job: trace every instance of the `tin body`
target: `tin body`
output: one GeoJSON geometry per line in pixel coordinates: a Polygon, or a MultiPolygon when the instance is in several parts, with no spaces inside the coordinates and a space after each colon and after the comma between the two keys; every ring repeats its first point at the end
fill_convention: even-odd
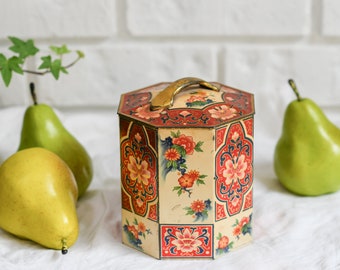
{"type": "Polygon", "coordinates": [[[175,94],[169,106],[152,108],[152,101],[172,83],[160,83],[155,85],[131,92],[122,95],[118,111],[120,122],[122,218],[122,242],[127,245],[159,259],[170,258],[215,258],[251,241],[253,196],[253,152],[254,102],[252,94],[217,83],[209,83],[217,89],[212,90],[200,85],[191,85],[175,94]]]}

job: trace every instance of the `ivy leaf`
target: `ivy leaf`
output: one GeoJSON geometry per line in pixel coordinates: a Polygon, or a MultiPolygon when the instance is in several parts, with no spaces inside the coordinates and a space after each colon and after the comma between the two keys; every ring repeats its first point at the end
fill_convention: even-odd
{"type": "Polygon", "coordinates": [[[65,44],[60,47],[54,46],[52,46],[54,45],[50,46],[50,49],[58,55],[61,55],[72,52],[67,48],[67,46],[65,44]]]}
{"type": "Polygon", "coordinates": [[[4,82],[6,86],[7,87],[8,87],[12,77],[12,71],[9,66],[7,58],[2,54],[0,54],[0,63],[1,75],[4,82]]]}
{"type": "Polygon", "coordinates": [[[61,59],[56,59],[52,61],[52,59],[50,55],[42,57],[41,56],[42,64],[37,68],[40,69],[45,69],[50,70],[50,71],[55,79],[57,80],[59,78],[60,72],[60,71],[67,74],[68,73],[66,69],[60,64],[62,64],[61,59]]]}
{"type": "Polygon", "coordinates": [[[41,65],[37,68],[40,69],[50,69],[51,65],[51,56],[43,56],[45,57],[41,57],[42,62],[43,61],[41,65]]]}
{"type": "Polygon", "coordinates": [[[56,80],[58,80],[60,72],[63,67],[61,65],[61,60],[59,59],[54,60],[51,64],[51,65],[50,69],[52,74],[56,80]]]}
{"type": "Polygon", "coordinates": [[[23,59],[29,56],[33,56],[40,50],[34,46],[34,41],[31,39],[24,41],[18,38],[14,37],[9,37],[10,41],[14,44],[9,49],[14,52],[18,53],[20,58],[24,58],[23,59]]]}
{"type": "Polygon", "coordinates": [[[12,56],[8,61],[8,65],[11,70],[17,73],[22,74],[23,74],[23,70],[20,65],[23,64],[23,59],[16,56],[12,56]]]}
{"type": "Polygon", "coordinates": [[[84,58],[85,56],[85,55],[82,51],[78,50],[76,51],[77,53],[79,58],[84,58]]]}

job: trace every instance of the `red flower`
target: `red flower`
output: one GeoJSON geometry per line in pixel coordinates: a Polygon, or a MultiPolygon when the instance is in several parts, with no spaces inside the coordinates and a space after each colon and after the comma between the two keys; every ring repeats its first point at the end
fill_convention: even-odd
{"type": "Polygon", "coordinates": [[[196,200],[192,202],[191,205],[191,209],[195,212],[203,212],[205,208],[205,204],[203,200],[196,200]]]}
{"type": "Polygon", "coordinates": [[[182,133],[179,137],[175,138],[173,138],[173,144],[175,144],[183,147],[188,155],[193,154],[196,144],[193,140],[192,136],[187,136],[183,134],[182,133]]]}
{"type": "Polygon", "coordinates": [[[218,244],[218,248],[220,249],[224,249],[228,246],[229,242],[229,238],[226,236],[222,236],[219,240],[218,244]]]}

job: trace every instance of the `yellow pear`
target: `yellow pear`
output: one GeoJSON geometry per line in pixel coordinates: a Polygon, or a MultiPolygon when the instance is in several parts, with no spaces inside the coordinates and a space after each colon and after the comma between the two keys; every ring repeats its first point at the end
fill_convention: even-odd
{"type": "Polygon", "coordinates": [[[30,148],[17,152],[4,161],[0,168],[0,227],[4,230],[21,238],[29,239],[45,247],[53,249],[61,250],[63,254],[67,253],[68,247],[72,246],[77,240],[79,227],[76,206],[78,195],[77,183],[72,172],[66,163],[57,155],[50,151],[43,148],[30,148]]]}

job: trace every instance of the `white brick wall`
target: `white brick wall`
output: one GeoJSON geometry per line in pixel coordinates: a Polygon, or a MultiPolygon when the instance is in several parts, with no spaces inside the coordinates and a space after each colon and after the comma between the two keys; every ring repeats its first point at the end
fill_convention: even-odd
{"type": "MultiPolygon", "coordinates": [[[[295,78],[303,95],[316,99],[323,106],[340,106],[340,80],[338,75],[340,70],[340,2],[336,0],[138,0],[43,0],[13,0],[9,1],[1,0],[0,49],[3,53],[9,44],[6,37],[12,35],[24,38],[34,38],[38,47],[45,48],[51,44],[60,44],[67,43],[71,49],[82,49],[86,55],[85,59],[69,70],[69,75],[63,75],[58,82],[48,76],[37,77],[31,76],[15,76],[11,85],[8,89],[0,82],[0,106],[29,104],[28,83],[32,80],[36,82],[40,100],[61,108],[69,108],[77,106],[99,108],[112,108],[117,105],[121,93],[162,81],[171,81],[186,76],[196,76],[211,81],[218,81],[253,92],[262,107],[256,109],[259,114],[263,109],[263,102],[270,104],[279,104],[277,113],[281,116],[287,102],[294,98],[288,88],[287,79],[291,77],[295,78]]],[[[30,66],[37,65],[37,61],[31,60],[30,66]]]]}

